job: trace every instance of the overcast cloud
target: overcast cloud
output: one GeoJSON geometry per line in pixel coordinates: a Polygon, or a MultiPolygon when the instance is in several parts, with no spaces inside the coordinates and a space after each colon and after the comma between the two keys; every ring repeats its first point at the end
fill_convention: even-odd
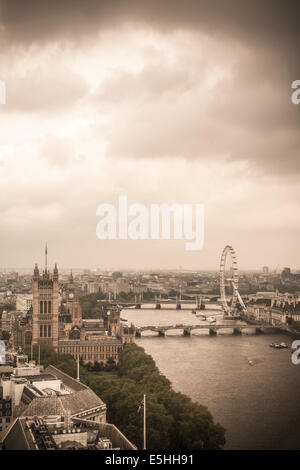
{"type": "Polygon", "coordinates": [[[6,105],[0,105],[1,266],[29,267],[43,258],[43,243],[48,240],[50,261],[67,267],[134,268],[217,268],[222,248],[228,243],[236,248],[240,266],[244,268],[287,266],[300,270],[299,234],[300,180],[300,107],[291,103],[291,82],[300,78],[299,39],[300,4],[295,1],[236,1],[230,0],[184,1],[64,1],[28,0],[24,2],[0,0],[0,78],[6,82],[6,105]],[[201,252],[185,252],[183,241],[101,241],[96,238],[96,207],[103,202],[116,203],[120,194],[128,194],[129,203],[205,203],[205,245],[201,252]]]}

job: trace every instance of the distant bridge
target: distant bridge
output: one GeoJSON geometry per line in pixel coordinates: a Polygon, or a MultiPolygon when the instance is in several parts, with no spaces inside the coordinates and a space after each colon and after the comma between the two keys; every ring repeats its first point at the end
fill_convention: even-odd
{"type": "MultiPolygon", "coordinates": [[[[193,306],[187,307],[189,306],[182,307],[181,304],[164,303],[154,304],[153,302],[149,304],[153,305],[151,306],[145,306],[144,302],[141,306],[137,306],[134,304],[127,304],[119,303],[119,304],[122,308],[126,308],[135,307],[131,309],[150,310],[156,310],[160,309],[165,310],[181,310],[190,311],[194,309],[195,310],[200,310],[200,309],[193,306]]],[[[220,308],[220,313],[222,313],[222,311],[220,308]]]]}
{"type": "Polygon", "coordinates": [[[190,310],[194,309],[199,310],[205,309],[205,302],[202,301],[201,303],[190,300],[182,300],[177,302],[165,300],[160,300],[155,302],[151,301],[144,302],[140,303],[116,301],[119,306],[123,308],[132,308],[144,310],[163,309],[167,309],[172,310],[170,309],[181,310],[190,310]]]}
{"type": "Polygon", "coordinates": [[[141,338],[142,332],[147,331],[157,332],[159,336],[164,337],[167,331],[172,330],[183,330],[183,336],[191,336],[193,330],[208,330],[210,336],[216,336],[218,330],[232,330],[232,334],[238,335],[242,334],[242,330],[249,329],[255,330],[255,334],[266,333],[274,333],[279,330],[273,326],[269,325],[253,324],[244,324],[246,325],[236,324],[229,325],[227,324],[205,324],[195,325],[176,325],[152,326],[148,326],[136,327],[136,336],[141,338]]]}
{"type": "MultiPolygon", "coordinates": [[[[181,295],[175,298],[171,297],[163,300],[160,296],[156,296],[154,300],[143,300],[141,296],[135,298],[135,301],[125,301],[117,300],[116,295],[113,300],[111,294],[109,296],[108,302],[112,304],[118,305],[123,308],[133,308],[146,310],[159,309],[163,308],[168,305],[172,308],[179,310],[188,310],[194,308],[197,310],[201,310],[205,308],[205,303],[216,302],[220,301],[219,296],[209,294],[204,296],[202,295],[184,295],[189,298],[183,299],[181,295]],[[187,305],[183,308],[182,305],[187,305]]],[[[107,302],[107,298],[103,300],[98,300],[98,302],[107,302]]]]}

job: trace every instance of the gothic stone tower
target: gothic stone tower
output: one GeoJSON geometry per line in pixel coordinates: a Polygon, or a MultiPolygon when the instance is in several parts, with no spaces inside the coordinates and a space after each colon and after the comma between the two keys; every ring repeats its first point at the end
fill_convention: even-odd
{"type": "Polygon", "coordinates": [[[79,301],[78,290],[74,282],[73,276],[71,272],[71,274],[69,279],[69,283],[66,295],[67,299],[66,305],[67,313],[71,315],[72,319],[72,326],[76,326],[80,328],[81,328],[82,324],[82,313],[80,303],[79,301]]]}
{"type": "Polygon", "coordinates": [[[112,307],[105,310],[103,315],[104,323],[104,327],[108,330],[110,335],[117,336],[118,338],[121,334],[120,314],[121,310],[120,308],[116,306],[112,306],[112,307]]]}
{"type": "Polygon", "coordinates": [[[56,351],[58,348],[58,322],[59,300],[58,271],[56,263],[52,277],[47,267],[47,249],[46,247],[45,256],[45,269],[42,275],[39,274],[39,270],[37,264],[35,266],[33,278],[33,314],[32,318],[33,340],[33,344],[46,344],[53,347],[56,351]]]}

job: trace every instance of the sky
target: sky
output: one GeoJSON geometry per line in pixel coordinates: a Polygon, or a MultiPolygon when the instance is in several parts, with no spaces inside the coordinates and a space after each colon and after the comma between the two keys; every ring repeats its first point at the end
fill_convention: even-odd
{"type": "Polygon", "coordinates": [[[298,1],[168,0],[161,1],[131,0],[105,1],[97,0],[29,0],[23,2],[0,0],[0,78],[6,84],[6,105],[0,104],[0,205],[1,229],[0,266],[29,267],[43,262],[44,245],[47,240],[49,261],[63,267],[123,269],[218,269],[223,246],[230,244],[235,248],[239,265],[242,269],[258,269],[263,266],[300,268],[300,190],[300,106],[291,102],[291,83],[300,78],[299,46],[300,42],[300,5],[298,1]],[[95,213],[100,203],[117,204],[120,195],[126,195],[129,203],[152,204],[156,203],[205,204],[204,245],[200,251],[185,251],[185,240],[99,240],[95,234],[99,218],[95,213]]]}

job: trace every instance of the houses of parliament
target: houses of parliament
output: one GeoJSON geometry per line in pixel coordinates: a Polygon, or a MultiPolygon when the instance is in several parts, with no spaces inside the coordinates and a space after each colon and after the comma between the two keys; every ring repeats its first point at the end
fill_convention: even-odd
{"type": "Polygon", "coordinates": [[[133,326],[129,327],[121,324],[120,319],[121,309],[116,305],[111,305],[104,307],[102,317],[98,319],[83,319],[77,287],[71,272],[68,284],[63,296],[60,295],[59,276],[57,265],[55,264],[52,274],[48,268],[47,261],[47,247],[45,253],[45,268],[41,273],[36,263],[33,274],[33,297],[32,306],[23,320],[15,325],[13,329],[12,342],[14,347],[28,348],[36,344],[52,346],[56,352],[72,355],[75,359],[79,357],[84,363],[93,363],[97,362],[105,364],[109,359],[118,362],[119,353],[124,343],[134,342],[135,331],[133,326]]]}

